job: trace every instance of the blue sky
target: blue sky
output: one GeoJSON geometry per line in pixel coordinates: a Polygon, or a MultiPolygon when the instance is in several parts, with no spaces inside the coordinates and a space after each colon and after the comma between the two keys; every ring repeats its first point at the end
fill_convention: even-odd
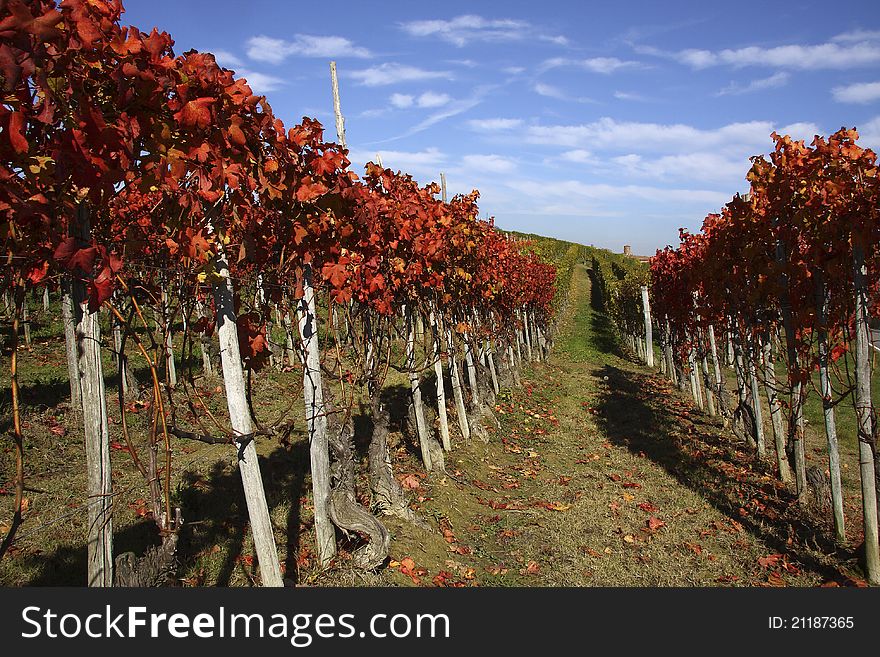
{"type": "Polygon", "coordinates": [[[863,144],[880,149],[880,2],[681,2],[521,2],[308,2],[248,0],[128,0],[123,21],[147,30],[154,26],[172,33],[179,53],[192,48],[214,52],[221,63],[247,78],[256,92],[267,96],[276,114],[290,125],[309,115],[321,121],[335,140],[328,61],[337,61],[348,145],[356,171],[379,154],[385,166],[406,171],[425,184],[446,173],[451,194],[480,189],[480,207],[503,228],[533,232],[619,250],[625,242],[644,255],[677,240],[679,226],[698,229],[706,213],[718,210],[735,192],[745,190],[749,156],[768,151],[773,129],[808,139],[846,126],[860,129],[863,144]]]}

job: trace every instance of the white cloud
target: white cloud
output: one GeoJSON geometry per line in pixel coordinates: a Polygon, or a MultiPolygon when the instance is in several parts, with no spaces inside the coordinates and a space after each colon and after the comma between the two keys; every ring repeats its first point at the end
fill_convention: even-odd
{"type": "Polygon", "coordinates": [[[285,82],[281,78],[257,72],[242,69],[237,71],[237,75],[246,79],[252,90],[257,94],[273,91],[282,87],[285,82]]]}
{"type": "Polygon", "coordinates": [[[612,158],[612,162],[617,165],[629,176],[636,176],[645,178],[671,180],[693,180],[726,182],[743,180],[749,168],[749,162],[745,154],[739,156],[725,155],[712,151],[670,155],[654,158],[647,158],[632,153],[612,158]]]}
{"type": "Polygon", "coordinates": [[[858,83],[845,86],[836,87],[831,90],[835,101],[847,103],[869,103],[880,100],[880,82],[873,82],[871,83],[858,83]]]}
{"type": "Polygon", "coordinates": [[[509,186],[535,199],[556,201],[561,198],[573,199],[598,200],[638,199],[654,202],[704,203],[718,208],[730,198],[730,193],[709,190],[657,187],[637,185],[613,185],[605,183],[586,183],[574,180],[562,181],[540,181],[519,179],[507,181],[509,186]]]}
{"type": "Polygon", "coordinates": [[[880,31],[874,31],[858,29],[834,36],[831,40],[833,42],[853,42],[876,41],[880,40],[880,31]]]}
{"type": "Polygon", "coordinates": [[[246,65],[241,58],[230,52],[222,49],[211,50],[219,66],[236,71],[236,77],[245,78],[254,93],[259,94],[263,94],[281,88],[286,82],[281,78],[251,70],[246,65]]]}
{"type": "Polygon", "coordinates": [[[533,86],[533,90],[539,95],[559,100],[574,102],[587,103],[596,102],[591,99],[584,97],[574,97],[567,94],[560,89],[552,85],[538,82],[533,86]]]}
{"type": "Polygon", "coordinates": [[[811,45],[798,44],[769,47],[754,46],[716,51],[701,49],[686,49],[675,52],[667,52],[651,47],[636,47],[638,53],[667,57],[677,61],[694,69],[701,69],[725,65],[735,67],[755,66],[777,68],[786,68],[799,70],[844,69],[880,64],[880,42],[864,38],[866,33],[862,33],[862,40],[847,40],[811,45]]]}
{"type": "Polygon", "coordinates": [[[237,69],[243,67],[244,65],[243,61],[236,55],[228,51],[221,49],[215,49],[211,51],[214,56],[217,63],[222,67],[230,69],[237,69]]]}
{"type": "Polygon", "coordinates": [[[471,97],[450,102],[443,106],[443,109],[431,114],[410,130],[406,132],[404,136],[408,136],[415,134],[449,118],[465,112],[480,104],[485,94],[486,89],[478,89],[471,97]]]}
{"type": "Polygon", "coordinates": [[[462,158],[462,162],[465,167],[470,169],[474,169],[481,172],[500,173],[510,173],[516,169],[516,164],[514,160],[497,154],[491,154],[485,155],[474,154],[470,155],[466,155],[462,158]]]}
{"type": "Polygon", "coordinates": [[[558,45],[568,45],[568,40],[562,36],[545,34],[526,21],[511,19],[489,19],[476,15],[463,15],[447,20],[421,20],[401,23],[400,27],[409,35],[415,37],[432,37],[439,38],[458,47],[462,47],[472,42],[502,42],[519,41],[531,37],[558,45]]]}
{"type": "Polygon", "coordinates": [[[448,162],[448,156],[436,147],[429,147],[421,151],[408,151],[382,150],[375,152],[364,150],[357,150],[350,153],[350,160],[361,165],[371,161],[376,162],[377,155],[381,157],[383,166],[408,173],[414,174],[432,172],[437,172],[448,162]]]}
{"type": "Polygon", "coordinates": [[[634,61],[624,61],[614,57],[597,57],[593,58],[578,60],[565,58],[554,58],[546,60],[540,67],[541,71],[559,67],[577,67],[592,72],[602,74],[611,74],[621,69],[628,68],[639,67],[641,63],[634,61]]]}
{"type": "Polygon", "coordinates": [[[643,95],[631,92],[615,91],[613,95],[616,99],[628,101],[647,102],[649,99],[643,95]]]}
{"type": "Polygon", "coordinates": [[[496,132],[512,130],[520,127],[524,124],[523,120],[514,118],[489,118],[487,119],[475,119],[468,121],[468,126],[472,129],[477,131],[492,132],[496,132]]]}
{"type": "Polygon", "coordinates": [[[391,105],[397,108],[402,108],[400,109],[411,107],[414,103],[414,97],[411,95],[397,93],[391,94],[390,101],[391,105]]]}
{"type": "Polygon", "coordinates": [[[749,83],[744,85],[732,82],[728,85],[717,92],[715,96],[734,95],[742,95],[766,89],[782,87],[787,84],[790,76],[787,72],[778,72],[768,77],[750,81],[749,83]]]}
{"type": "Polygon", "coordinates": [[[475,68],[479,65],[476,61],[469,59],[449,59],[451,60],[446,60],[448,63],[461,66],[468,68],[475,68]]]}
{"type": "Polygon", "coordinates": [[[395,93],[390,96],[390,102],[393,107],[399,109],[405,109],[413,107],[417,107],[427,109],[437,108],[448,104],[453,100],[450,96],[444,93],[439,93],[431,91],[427,91],[417,97],[413,95],[407,94],[395,93]]]}
{"type": "Polygon", "coordinates": [[[782,127],[777,130],[778,134],[787,135],[796,140],[803,140],[808,144],[812,141],[817,134],[821,134],[821,130],[815,123],[809,122],[797,122],[782,127]]]}
{"type": "Polygon", "coordinates": [[[663,124],[620,121],[604,116],[595,122],[573,125],[536,125],[528,127],[525,132],[525,138],[530,143],[550,145],[572,148],[597,148],[623,150],[688,152],[697,149],[732,148],[737,151],[759,149],[763,150],[770,145],[770,134],[775,126],[769,121],[755,121],[729,124],[713,130],[706,130],[683,124],[663,124]]]}
{"type": "Polygon", "coordinates": [[[560,159],[569,162],[583,164],[594,161],[593,155],[590,151],[583,149],[576,149],[572,150],[566,151],[560,155],[560,159]]]}
{"type": "Polygon", "coordinates": [[[365,86],[379,86],[431,79],[454,79],[449,71],[433,71],[407,65],[395,63],[385,63],[378,66],[360,70],[351,71],[348,75],[358,81],[365,86]]]}
{"type": "Polygon", "coordinates": [[[420,108],[434,108],[446,105],[452,100],[450,96],[444,93],[439,93],[428,91],[419,96],[416,102],[420,108]]]}
{"type": "Polygon", "coordinates": [[[502,72],[511,75],[518,75],[526,71],[525,67],[517,66],[510,66],[502,69],[502,72]]]}
{"type": "Polygon", "coordinates": [[[857,142],[864,147],[869,147],[880,153],[880,116],[877,116],[867,121],[857,128],[861,139],[857,142]]]}
{"type": "Polygon", "coordinates": [[[292,40],[288,41],[282,39],[261,35],[250,38],[247,43],[248,47],[247,52],[248,57],[255,60],[278,64],[290,56],[296,56],[326,58],[344,57],[365,58],[373,57],[368,49],[357,46],[347,38],[338,36],[321,36],[301,34],[296,34],[292,40]]]}
{"type": "Polygon", "coordinates": [[[533,86],[533,90],[539,95],[552,98],[561,99],[567,99],[566,95],[561,90],[554,86],[544,83],[537,83],[533,86]]]}

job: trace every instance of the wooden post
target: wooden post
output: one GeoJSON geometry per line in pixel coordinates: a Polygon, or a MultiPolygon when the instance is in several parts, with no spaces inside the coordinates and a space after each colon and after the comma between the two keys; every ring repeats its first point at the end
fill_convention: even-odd
{"type": "Polygon", "coordinates": [[[695,355],[693,347],[688,352],[688,364],[690,372],[691,389],[693,397],[699,409],[704,411],[704,406],[700,383],[696,370],[697,368],[695,355]]]}
{"type": "Polygon", "coordinates": [[[465,346],[465,359],[469,383],[472,395],[472,408],[475,409],[480,406],[480,401],[477,383],[475,365],[475,360],[473,354],[473,345],[469,335],[466,331],[463,335],[463,339],[465,346]]]}
{"type": "Polygon", "coordinates": [[[665,339],[664,337],[664,354],[666,358],[669,377],[673,383],[677,383],[677,378],[673,352],[672,345],[672,336],[670,324],[667,316],[664,314],[665,339]]]}
{"type": "Polygon", "coordinates": [[[81,394],[80,377],[77,352],[76,323],[76,314],[74,309],[73,290],[73,280],[70,274],[64,274],[61,281],[62,295],[61,299],[62,317],[65,333],[66,355],[70,385],[71,401],[71,408],[76,412],[81,411],[81,394]]]}
{"type": "Polygon", "coordinates": [[[652,326],[652,322],[650,304],[647,286],[641,286],[641,295],[642,299],[645,328],[646,356],[646,364],[650,367],[654,367],[653,339],[652,326]]]}
{"type": "Polygon", "coordinates": [[[853,240],[854,284],[855,300],[855,400],[858,428],[860,474],[862,495],[867,579],[871,584],[880,585],[880,545],[878,541],[878,517],[874,454],[876,448],[873,429],[874,421],[874,410],[871,395],[871,376],[869,358],[868,298],[867,273],[863,245],[854,233],[853,240]]]}
{"type": "MultiPolygon", "coordinates": [[[[199,338],[199,342],[202,359],[203,371],[204,375],[213,375],[213,364],[211,356],[211,336],[200,331],[199,338]]],[[[200,318],[206,316],[205,304],[200,300],[196,300],[196,312],[200,318]]]]}
{"type": "Polygon", "coordinates": [[[441,198],[443,203],[447,203],[447,189],[445,173],[441,172],[440,174],[441,184],[441,198]]]}
{"type": "Polygon", "coordinates": [[[494,345],[492,341],[488,341],[486,352],[486,357],[488,362],[493,390],[496,395],[500,394],[500,389],[494,357],[494,345]]]}
{"type": "Polygon", "coordinates": [[[310,463],[312,479],[315,526],[319,560],[325,568],[336,553],[335,529],[329,516],[330,478],[328,424],[323,392],[317,325],[315,294],[312,281],[313,273],[310,264],[303,267],[303,297],[298,306],[297,312],[299,329],[304,351],[303,373],[304,399],[310,447],[310,463]]]}
{"type": "Polygon", "coordinates": [[[710,417],[716,417],[716,409],[714,387],[710,379],[707,357],[701,345],[701,357],[700,362],[701,372],[705,388],[706,401],[708,413],[710,417]]]}
{"type": "MultiPolygon", "coordinates": [[[[799,499],[803,500],[807,493],[806,466],[804,444],[804,412],[803,408],[805,393],[802,383],[798,379],[793,386],[789,417],[788,435],[794,454],[797,491],[799,499]]],[[[788,276],[783,272],[781,276],[781,285],[780,304],[782,313],[789,367],[789,383],[791,380],[791,369],[798,367],[799,363],[796,345],[796,331],[793,323],[788,276]]],[[[784,266],[788,260],[787,247],[782,239],[778,239],[776,246],[776,259],[779,264],[784,266]]]]}
{"type": "Polygon", "coordinates": [[[529,336],[527,317],[525,309],[517,312],[522,324],[522,341],[526,348],[526,355],[529,362],[533,361],[532,345],[529,336]]]}
{"type": "Polygon", "coordinates": [[[22,304],[22,316],[24,332],[24,339],[26,347],[31,348],[31,324],[29,320],[29,313],[27,301],[27,295],[25,295],[22,304]]]}
{"type": "Polygon", "coordinates": [[[783,424],[781,403],[778,397],[776,374],[772,353],[772,341],[768,332],[762,343],[762,356],[764,372],[765,391],[767,395],[771,418],[771,422],[777,456],[777,463],[781,482],[787,483],[793,480],[785,448],[785,433],[783,424]]]}
{"type": "Polygon", "coordinates": [[[710,350],[713,365],[715,388],[718,404],[719,413],[723,411],[722,397],[723,387],[723,379],[718,356],[716,340],[713,326],[709,324],[708,331],[710,350]]]}
{"type": "Polygon", "coordinates": [[[288,365],[292,367],[296,365],[299,359],[298,358],[294,346],[292,323],[289,310],[284,310],[282,313],[282,324],[286,333],[285,349],[288,365]]]}
{"type": "Polygon", "coordinates": [[[445,450],[451,450],[451,445],[446,404],[444,376],[443,375],[442,352],[440,337],[442,331],[442,327],[436,314],[432,310],[429,318],[433,337],[434,355],[434,367],[436,379],[436,392],[440,425],[440,430],[442,445],[445,450]]]}
{"type": "Polygon", "coordinates": [[[446,331],[446,339],[447,349],[449,356],[449,366],[452,385],[456,407],[456,411],[459,425],[463,439],[467,442],[470,437],[470,429],[465,406],[461,377],[459,371],[453,332],[451,328],[447,324],[446,331]]]}
{"type": "Polygon", "coordinates": [[[171,387],[177,386],[177,378],[172,336],[172,322],[169,312],[169,308],[167,288],[168,283],[164,283],[163,286],[161,299],[162,305],[162,315],[165,337],[164,348],[165,346],[167,381],[171,387]]]}
{"type": "Polygon", "coordinates": [[[818,347],[820,382],[820,392],[822,396],[824,421],[827,441],[834,527],[836,540],[840,543],[844,543],[846,539],[845,530],[845,518],[841,482],[840,461],[828,360],[829,359],[826,320],[828,301],[828,292],[824,283],[822,272],[818,271],[813,274],[816,284],[817,310],[816,321],[818,337],[818,347]]]}
{"type": "Polygon", "coordinates": [[[43,288],[42,297],[42,306],[44,312],[48,312],[49,308],[49,291],[48,286],[43,288]]]}
{"type": "Polygon", "coordinates": [[[754,345],[754,337],[750,335],[747,345],[747,364],[750,381],[752,402],[755,424],[755,435],[757,452],[759,459],[763,460],[766,456],[766,448],[763,421],[763,415],[756,371],[756,364],[757,354],[754,345]]]}
{"type": "Polygon", "coordinates": [[[345,135],[344,118],[341,111],[341,107],[336,66],[336,61],[330,61],[330,68],[334,110],[337,134],[338,140],[343,149],[347,148],[345,135]]]}
{"type": "MultiPolygon", "coordinates": [[[[113,582],[113,550],[112,489],[109,438],[109,431],[101,354],[101,335],[98,309],[90,311],[86,285],[80,280],[74,279],[72,288],[79,384],[81,392],[87,474],[88,533],[87,542],[87,581],[89,587],[110,587],[113,582]]],[[[82,204],[78,211],[78,236],[86,242],[90,237],[90,220],[88,208],[82,204]]]]}
{"type": "Polygon", "coordinates": [[[221,280],[213,285],[221,362],[228,409],[234,435],[243,437],[240,450],[239,468],[246,500],[254,543],[257,554],[263,585],[277,587],[283,585],[279,562],[253,435],[254,429],[247,401],[244,376],[242,369],[234,304],[234,289],[225,255],[221,246],[217,259],[217,272],[221,280]]]}
{"type": "Polygon", "coordinates": [[[419,382],[419,376],[415,369],[415,323],[412,311],[409,311],[407,319],[406,362],[410,384],[411,400],[416,421],[416,427],[419,440],[420,450],[424,466],[427,471],[432,471],[432,461],[429,444],[429,434],[423,408],[423,402],[419,382]]]}

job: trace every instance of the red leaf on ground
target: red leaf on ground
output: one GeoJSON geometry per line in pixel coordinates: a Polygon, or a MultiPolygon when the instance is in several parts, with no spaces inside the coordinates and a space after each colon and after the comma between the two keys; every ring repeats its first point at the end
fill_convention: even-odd
{"type": "Polygon", "coordinates": [[[402,487],[407,490],[415,490],[420,488],[420,482],[417,476],[413,474],[409,474],[402,477],[400,482],[402,487]]]}
{"type": "Polygon", "coordinates": [[[650,531],[655,531],[666,525],[666,523],[654,516],[651,516],[647,521],[647,526],[650,531]]]}
{"type": "Polygon", "coordinates": [[[757,561],[760,566],[764,568],[769,568],[776,565],[783,558],[782,554],[777,553],[775,554],[771,554],[764,557],[759,557],[757,561]]]}

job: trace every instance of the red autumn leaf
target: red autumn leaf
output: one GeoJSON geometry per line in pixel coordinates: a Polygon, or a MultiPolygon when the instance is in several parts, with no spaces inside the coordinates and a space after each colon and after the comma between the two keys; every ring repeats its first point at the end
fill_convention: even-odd
{"type": "Polygon", "coordinates": [[[88,289],[89,302],[88,304],[89,312],[96,312],[106,300],[110,299],[113,293],[114,287],[114,282],[112,278],[99,276],[99,277],[89,282],[88,289]]]}
{"type": "Polygon", "coordinates": [[[241,358],[249,368],[257,371],[267,364],[270,353],[266,335],[266,326],[258,313],[254,312],[237,317],[237,328],[241,358]]]}
{"type": "Polygon", "coordinates": [[[216,100],[215,98],[203,97],[188,101],[179,112],[175,113],[174,118],[184,126],[196,126],[200,128],[206,128],[212,124],[212,117],[210,107],[216,100]]]}
{"type": "Polygon", "coordinates": [[[623,488],[636,489],[640,489],[641,485],[635,482],[626,482],[622,484],[623,488]]]}
{"type": "Polygon", "coordinates": [[[765,568],[769,568],[776,565],[783,557],[783,555],[778,553],[774,553],[776,554],[771,554],[764,557],[758,557],[758,563],[761,567],[765,568]]]}
{"type": "Polygon", "coordinates": [[[309,202],[318,198],[327,192],[328,188],[323,183],[314,181],[309,175],[303,178],[302,184],[298,188],[296,192],[296,199],[301,202],[309,202]]]}
{"type": "Polygon", "coordinates": [[[403,477],[402,477],[400,482],[402,487],[407,490],[415,490],[420,488],[420,482],[417,476],[413,474],[409,474],[403,477]]]}
{"type": "Polygon", "coordinates": [[[9,114],[9,130],[8,132],[10,144],[15,152],[20,154],[27,152],[29,148],[29,144],[25,135],[25,119],[23,113],[16,111],[9,114]]]}
{"type": "Polygon", "coordinates": [[[644,511],[650,513],[654,512],[658,510],[654,505],[648,502],[640,503],[637,507],[644,511]]]}
{"type": "Polygon", "coordinates": [[[527,564],[526,568],[520,572],[523,574],[529,574],[531,575],[538,574],[540,570],[540,567],[538,563],[530,560],[527,564]]]}
{"type": "Polygon", "coordinates": [[[662,527],[666,525],[666,523],[655,516],[651,516],[646,522],[647,526],[650,531],[656,531],[662,527]]]}

